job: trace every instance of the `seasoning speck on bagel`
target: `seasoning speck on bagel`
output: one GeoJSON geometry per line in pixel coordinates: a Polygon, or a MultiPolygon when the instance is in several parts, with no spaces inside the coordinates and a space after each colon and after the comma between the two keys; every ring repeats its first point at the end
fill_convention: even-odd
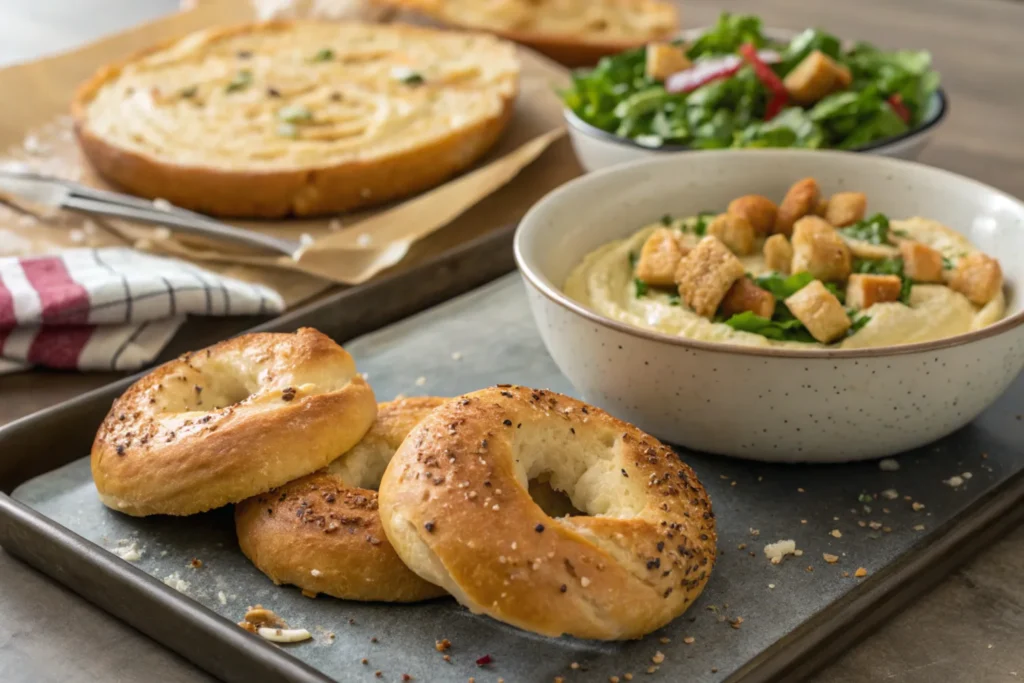
{"type": "Polygon", "coordinates": [[[536,633],[608,640],[638,638],[680,616],[704,588],[715,562],[716,527],[709,498],[693,471],[668,447],[638,429],[584,403],[556,393],[515,386],[498,386],[469,394],[440,406],[412,430],[389,464],[379,490],[380,513],[387,536],[404,562],[421,577],[444,588],[471,610],[536,633]],[[529,494],[530,481],[545,480],[567,496],[580,515],[551,518],[529,494]]]}
{"type": "Polygon", "coordinates": [[[253,564],[277,584],[293,584],[307,594],[327,594],[338,598],[369,601],[410,602],[441,596],[445,590],[422,579],[405,566],[388,541],[379,519],[377,487],[388,463],[408,432],[426,415],[449,399],[417,396],[380,404],[373,427],[356,446],[330,464],[326,469],[240,503],[234,512],[240,548],[253,564]]]}
{"type": "Polygon", "coordinates": [[[115,403],[97,433],[91,452],[92,475],[103,504],[132,516],[194,514],[244,500],[322,468],[358,442],[373,424],[377,406],[372,390],[356,372],[354,361],[344,349],[317,330],[304,328],[293,334],[258,333],[241,336],[166,363],[133,384],[115,403]]]}

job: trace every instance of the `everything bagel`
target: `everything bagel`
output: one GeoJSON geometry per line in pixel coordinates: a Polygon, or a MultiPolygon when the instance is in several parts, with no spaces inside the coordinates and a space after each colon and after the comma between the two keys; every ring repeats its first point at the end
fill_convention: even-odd
{"type": "Polygon", "coordinates": [[[406,567],[390,545],[379,521],[377,486],[390,459],[410,430],[427,414],[448,399],[425,397],[403,399],[380,404],[375,424],[356,446],[321,471],[239,504],[236,508],[236,528],[242,552],[276,584],[292,584],[309,594],[322,593],[344,599],[398,602],[418,601],[444,595],[444,590],[420,578],[406,567]]]}
{"type": "Polygon", "coordinates": [[[715,562],[715,523],[709,498],[693,472],[672,450],[652,437],[598,409],[557,393],[514,386],[498,386],[469,394],[440,406],[411,431],[389,465],[380,486],[380,513],[388,538],[407,566],[428,581],[443,587],[471,610],[543,635],[606,639],[638,638],[679,616],[702,591],[715,562]],[[584,515],[551,518],[529,497],[528,482],[545,478],[584,515]]]}
{"type": "Polygon", "coordinates": [[[134,517],[156,514],[189,515],[243,500],[320,469],[357,443],[373,424],[377,406],[372,390],[356,372],[352,357],[331,339],[313,329],[304,328],[293,334],[249,334],[181,357],[162,366],[133,384],[115,403],[98,431],[91,453],[92,474],[103,504],[134,517]]]}

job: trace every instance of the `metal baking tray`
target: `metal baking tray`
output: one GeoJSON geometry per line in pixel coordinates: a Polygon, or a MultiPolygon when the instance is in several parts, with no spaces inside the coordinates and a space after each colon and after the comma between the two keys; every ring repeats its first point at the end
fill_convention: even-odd
{"type": "MultiPolygon", "coordinates": [[[[98,504],[85,459],[96,426],[127,380],[0,429],[0,451],[5,454],[0,486],[12,496],[0,496],[0,545],[218,677],[228,681],[340,681],[401,680],[404,673],[420,681],[550,681],[562,675],[567,682],[643,676],[653,666],[652,680],[727,681],[793,681],[807,676],[1024,517],[1024,424],[1018,414],[1024,398],[1024,378],[1018,378],[1006,395],[969,426],[931,446],[899,455],[899,471],[883,471],[876,462],[825,466],[767,465],[680,451],[710,491],[719,523],[721,557],[705,592],[684,616],[644,640],[616,643],[538,637],[470,613],[449,599],[401,606],[303,598],[295,588],[275,587],[237,551],[230,509],[190,518],[127,519],[98,504]],[[284,647],[269,644],[235,626],[249,604],[261,603],[315,634],[312,642],[284,647]],[[793,538],[804,554],[772,566],[763,554],[765,543],[793,538]],[[129,564],[110,551],[133,542],[142,558],[129,564]],[[451,640],[450,663],[434,647],[442,637],[451,640]],[[964,483],[955,488],[944,482],[956,474],[964,483]],[[190,568],[191,558],[203,560],[201,569],[190,568]],[[835,565],[824,561],[825,553],[839,557],[835,565]],[[486,654],[492,661],[482,667],[475,662],[486,654]],[[867,578],[852,576],[862,566],[867,578]]],[[[477,287],[497,274],[496,259],[512,267],[505,244],[480,242],[428,267],[383,281],[357,297],[341,295],[260,328],[281,331],[312,324],[345,344],[382,401],[400,394],[454,395],[491,384],[511,382],[575,393],[545,352],[527,308],[523,286],[514,274],[477,287]],[[359,337],[354,336],[413,310],[426,310],[359,337]],[[466,289],[467,293],[429,309],[428,304],[466,289]]]]}

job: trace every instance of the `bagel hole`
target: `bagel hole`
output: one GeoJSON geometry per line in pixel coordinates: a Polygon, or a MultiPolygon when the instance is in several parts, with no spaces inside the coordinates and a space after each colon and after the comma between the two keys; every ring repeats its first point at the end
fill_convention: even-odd
{"type": "Polygon", "coordinates": [[[553,487],[550,482],[550,473],[544,473],[528,481],[528,493],[545,514],[552,518],[585,515],[586,513],[575,507],[566,493],[553,487]]]}

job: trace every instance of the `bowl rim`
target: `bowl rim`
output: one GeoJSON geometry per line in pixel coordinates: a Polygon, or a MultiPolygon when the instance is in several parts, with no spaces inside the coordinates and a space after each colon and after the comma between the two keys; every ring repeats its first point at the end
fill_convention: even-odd
{"type": "MultiPolygon", "coordinates": [[[[685,145],[673,144],[654,147],[643,145],[631,138],[620,136],[612,132],[601,129],[583,120],[573,111],[563,104],[563,116],[572,133],[573,129],[586,136],[625,147],[629,147],[639,151],[662,154],[673,153],[694,153],[714,151],[736,151],[744,148],[729,148],[710,150],[704,150],[685,145]]],[[[944,89],[940,86],[933,94],[933,98],[938,98],[938,109],[932,118],[922,122],[918,127],[912,128],[898,135],[886,138],[849,150],[839,150],[835,148],[822,148],[809,151],[846,151],[854,153],[870,153],[927,134],[944,121],[949,112],[949,101],[944,89]]],[[[787,148],[757,148],[760,149],[804,149],[789,147],[787,148]]]]}
{"type": "MultiPolygon", "coordinates": [[[[644,151],[660,153],[716,151],[719,150],[703,150],[683,145],[676,144],[651,147],[637,143],[634,139],[620,136],[592,125],[582,119],[573,111],[563,103],[563,116],[569,127],[591,137],[644,151]]],[[[941,84],[933,94],[938,100],[938,110],[933,118],[923,121],[918,127],[910,129],[896,136],[882,139],[851,150],[842,150],[858,153],[872,152],[923,134],[939,125],[947,116],[949,108],[949,99],[941,84]]],[[[762,27],[762,34],[784,40],[790,40],[802,31],[779,27],[762,27]]],[[[688,41],[712,29],[711,24],[681,31],[677,36],[688,41]]],[[[797,148],[772,148],[776,149],[799,149],[797,148]]],[[[831,151],[836,148],[824,148],[831,151]]]]}
{"type": "MultiPolygon", "coordinates": [[[[514,257],[519,270],[525,280],[541,294],[555,304],[591,322],[619,332],[670,346],[746,356],[832,360],[899,356],[941,350],[964,345],[999,335],[1024,325],[1024,308],[1017,312],[981,329],[925,342],[853,349],[808,349],[761,347],[697,340],[638,327],[606,317],[571,299],[546,277],[533,268],[523,253],[524,227],[536,219],[536,215],[572,188],[602,177],[620,174],[639,167],[669,165],[683,162],[681,156],[641,159],[592,172],[573,179],[550,192],[530,208],[517,227],[513,242],[514,257]]],[[[1023,208],[1024,202],[998,189],[963,175],[914,161],[881,156],[865,156],[851,151],[791,149],[726,150],[708,150],[703,154],[739,160],[745,155],[804,156],[811,159],[830,156],[838,160],[854,158],[860,163],[876,164],[893,169],[909,166],[917,172],[934,173],[997,195],[1023,208]]]]}

